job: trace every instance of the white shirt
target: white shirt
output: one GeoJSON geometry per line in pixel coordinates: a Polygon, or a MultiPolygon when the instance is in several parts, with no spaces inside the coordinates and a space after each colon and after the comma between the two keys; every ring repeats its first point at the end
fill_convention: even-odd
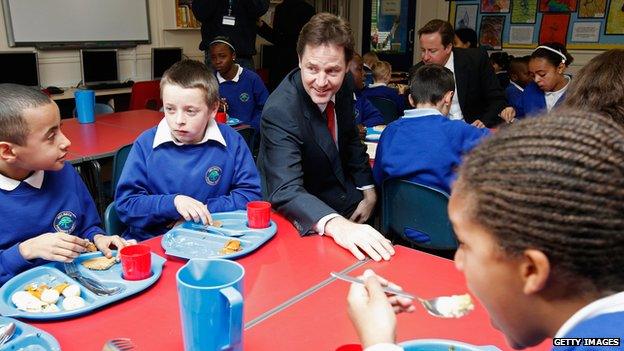
{"type": "Polygon", "coordinates": [[[454,69],[454,54],[451,50],[451,53],[445,65],[444,66],[453,72],[455,83],[455,91],[453,95],[451,104],[448,117],[452,120],[464,120],[463,114],[460,107],[458,99],[457,86],[455,74],[454,69]]]}
{"type": "MultiPolygon", "coordinates": [[[[44,170],[38,170],[31,175],[27,178],[22,181],[40,190],[44,179],[44,170]]],[[[0,189],[7,191],[12,191],[16,189],[20,184],[22,182],[5,176],[0,173],[0,189]]]]}
{"type": "Polygon", "coordinates": [[[550,112],[557,102],[565,92],[570,82],[570,78],[566,76],[567,83],[566,84],[563,88],[557,91],[551,92],[545,92],[545,98],[547,111],[550,112]]]}
{"type": "Polygon", "coordinates": [[[387,84],[382,82],[378,82],[378,83],[369,84],[368,87],[368,88],[372,88],[382,86],[387,86],[387,84]]]}
{"type": "MultiPolygon", "coordinates": [[[[179,146],[184,144],[177,141],[172,137],[171,131],[167,123],[166,118],[163,118],[159,123],[157,128],[152,147],[155,148],[160,145],[167,142],[172,142],[179,146]]],[[[224,146],[227,146],[225,141],[219,129],[215,120],[211,118],[208,123],[204,136],[202,140],[194,144],[201,144],[206,142],[211,139],[220,143],[224,146]]]]}
{"type": "Polygon", "coordinates": [[[523,91],[524,91],[524,88],[523,88],[516,83],[510,80],[510,84],[511,84],[517,88],[518,90],[523,91]]]}
{"type": "MultiPolygon", "coordinates": [[[[243,66],[242,68],[239,64],[237,72],[233,79],[231,79],[231,81],[236,82],[238,82],[241,74],[243,71],[243,66]]],[[[227,81],[229,80],[227,80],[221,76],[221,75],[217,70],[217,72],[216,76],[219,84],[220,84],[227,81]]]]}

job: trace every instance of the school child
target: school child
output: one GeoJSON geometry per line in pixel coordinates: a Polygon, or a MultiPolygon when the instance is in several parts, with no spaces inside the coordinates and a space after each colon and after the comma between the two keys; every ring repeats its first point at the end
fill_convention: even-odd
{"type": "Polygon", "coordinates": [[[90,240],[108,257],[112,257],[109,246],[124,247],[127,243],[118,236],[107,236],[101,228],[98,212],[88,190],[71,164],[65,162],[71,143],[60,130],[60,116],[58,107],[48,96],[37,90],[14,84],[0,84],[0,213],[2,217],[0,227],[0,285],[19,273],[50,261],[70,262],[86,250],[90,240]]]}
{"type": "Polygon", "coordinates": [[[489,134],[489,130],[477,128],[462,121],[450,120],[447,116],[449,112],[455,85],[452,71],[439,65],[432,64],[423,66],[417,69],[411,82],[409,101],[416,109],[406,110],[403,117],[389,124],[382,133],[376,151],[376,157],[373,169],[373,176],[377,185],[381,186],[384,180],[391,178],[405,179],[450,193],[451,184],[455,178],[455,169],[460,164],[462,155],[470,150],[485,136],[489,134]]]}
{"type": "Polygon", "coordinates": [[[472,28],[464,27],[463,28],[459,28],[455,30],[454,43],[454,48],[477,48],[478,44],[477,33],[472,28]]]}
{"type": "Polygon", "coordinates": [[[549,112],[559,103],[564,100],[565,93],[571,79],[564,74],[567,67],[572,63],[573,59],[564,46],[558,43],[549,43],[538,46],[531,55],[529,63],[529,71],[534,80],[526,86],[522,96],[522,108],[525,115],[530,116],[538,114],[542,112],[549,112]]]}
{"type": "Polygon", "coordinates": [[[211,61],[216,71],[216,75],[219,85],[219,92],[220,96],[226,99],[228,107],[228,115],[238,119],[242,122],[251,126],[257,131],[259,131],[260,121],[262,110],[269,95],[268,91],[261,79],[256,73],[235,63],[236,55],[234,47],[229,41],[227,37],[216,37],[209,46],[211,61]]]}
{"type": "Polygon", "coordinates": [[[364,75],[362,58],[359,54],[354,53],[353,57],[348,66],[354,81],[355,88],[354,95],[354,106],[355,122],[357,126],[371,127],[384,124],[384,119],[378,109],[372,105],[368,99],[362,95],[362,91],[364,88],[364,80],[363,82],[364,75]]]}
{"type": "Polygon", "coordinates": [[[524,117],[524,113],[522,103],[522,94],[526,85],[530,83],[532,80],[528,70],[529,56],[525,56],[521,57],[514,57],[509,64],[509,79],[510,77],[509,85],[505,89],[505,94],[508,102],[516,110],[516,116],[524,117]]]}
{"type": "Polygon", "coordinates": [[[376,63],[372,67],[374,83],[370,85],[363,90],[362,94],[369,99],[376,97],[381,97],[392,100],[395,104],[399,117],[403,114],[405,107],[404,97],[398,94],[397,90],[389,87],[386,85],[390,82],[392,70],[391,65],[385,61],[380,61],[376,63]]]}
{"type": "Polygon", "coordinates": [[[372,51],[368,51],[370,52],[365,53],[362,58],[363,62],[364,78],[364,85],[365,87],[369,85],[374,83],[372,71],[372,67],[375,63],[379,61],[379,59],[376,53],[372,51]]]}
{"type": "Polygon", "coordinates": [[[624,49],[613,49],[604,52],[590,60],[578,73],[573,81],[572,80],[566,94],[566,98],[564,102],[564,106],[576,109],[580,109],[598,112],[613,119],[624,126],[624,71],[621,66],[624,61],[624,49]]]}
{"type": "Polygon", "coordinates": [[[501,88],[505,89],[509,84],[510,79],[509,72],[510,61],[515,57],[503,51],[498,51],[490,54],[489,61],[492,66],[501,87],[501,88]]]}
{"type": "MultiPolygon", "coordinates": [[[[581,110],[567,111],[558,110],[547,116],[522,121],[511,127],[502,129],[472,151],[464,161],[449,203],[449,216],[460,244],[455,256],[455,265],[465,276],[468,288],[488,311],[493,325],[505,334],[511,348],[520,349],[536,345],[549,338],[624,338],[624,276],[621,271],[624,264],[624,155],[624,127],[605,117],[581,110]]],[[[401,350],[393,344],[396,319],[393,311],[415,311],[409,299],[386,297],[376,276],[370,271],[365,273],[366,287],[352,285],[348,296],[350,316],[367,351],[380,350],[401,350]]],[[[595,346],[555,346],[552,350],[596,350],[595,346]]]]}
{"type": "Polygon", "coordinates": [[[157,126],[142,133],[134,143],[124,167],[116,191],[116,208],[121,220],[129,226],[123,237],[141,240],[165,233],[171,226],[182,219],[211,224],[211,213],[246,209],[247,202],[260,199],[260,180],[250,152],[242,136],[229,126],[217,123],[214,119],[219,102],[218,85],[215,76],[203,63],[184,59],[168,69],[161,80],[161,88],[165,117],[157,126]]]}

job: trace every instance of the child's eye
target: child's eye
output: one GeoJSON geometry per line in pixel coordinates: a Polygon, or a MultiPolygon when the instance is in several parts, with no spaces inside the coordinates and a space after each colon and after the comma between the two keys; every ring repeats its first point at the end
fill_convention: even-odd
{"type": "Polygon", "coordinates": [[[56,135],[56,133],[51,133],[48,137],[47,139],[50,140],[54,140],[54,139],[56,135]]]}

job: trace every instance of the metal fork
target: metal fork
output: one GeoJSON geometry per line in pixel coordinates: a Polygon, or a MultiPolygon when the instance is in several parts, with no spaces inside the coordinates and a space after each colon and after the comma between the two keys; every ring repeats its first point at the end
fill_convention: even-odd
{"type": "Polygon", "coordinates": [[[81,275],[75,263],[71,262],[72,263],[64,263],[64,269],[67,274],[72,278],[76,280],[87,289],[100,296],[108,296],[116,294],[122,290],[120,287],[116,287],[108,288],[98,281],[94,279],[81,275]]]}
{"type": "Polygon", "coordinates": [[[103,351],[126,351],[135,349],[135,345],[134,344],[131,340],[130,338],[116,338],[114,339],[108,340],[105,344],[102,350],[103,351]]]}

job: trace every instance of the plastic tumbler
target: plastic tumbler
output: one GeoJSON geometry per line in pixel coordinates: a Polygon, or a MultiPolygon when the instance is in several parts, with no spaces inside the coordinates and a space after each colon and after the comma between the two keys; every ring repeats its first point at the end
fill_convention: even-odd
{"type": "Polygon", "coordinates": [[[84,124],[89,123],[93,123],[95,120],[95,91],[91,90],[87,90],[79,89],[74,92],[76,107],[76,116],[79,122],[84,124]]]}

